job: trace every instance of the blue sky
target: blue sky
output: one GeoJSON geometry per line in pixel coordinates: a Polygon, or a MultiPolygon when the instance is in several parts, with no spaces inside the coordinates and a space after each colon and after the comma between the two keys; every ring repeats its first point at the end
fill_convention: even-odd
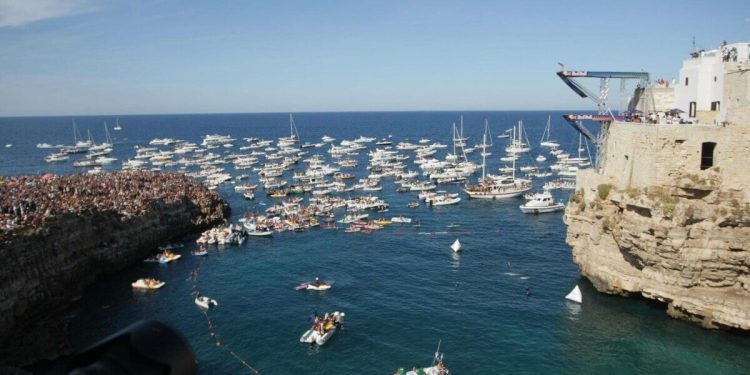
{"type": "Polygon", "coordinates": [[[555,75],[559,61],[576,70],[646,70],[654,77],[676,77],[682,60],[690,53],[693,35],[699,48],[714,48],[722,42],[750,41],[750,1],[701,2],[685,1],[526,1],[507,4],[496,1],[186,1],[0,0],[0,116],[175,113],[423,110],[483,110],[592,109],[594,105],[574,95],[555,75]]]}

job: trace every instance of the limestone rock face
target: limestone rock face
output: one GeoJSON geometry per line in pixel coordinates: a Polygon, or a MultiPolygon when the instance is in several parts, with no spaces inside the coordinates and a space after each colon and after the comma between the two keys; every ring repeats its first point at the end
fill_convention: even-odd
{"type": "Polygon", "coordinates": [[[229,206],[215,193],[211,199],[196,200],[189,196],[174,202],[153,201],[144,215],[126,216],[114,211],[89,212],[83,215],[65,214],[37,229],[18,230],[0,239],[0,251],[4,259],[0,264],[0,323],[0,361],[16,365],[26,365],[42,359],[50,359],[66,352],[65,342],[66,332],[63,322],[55,317],[83,295],[84,289],[101,277],[119,270],[156,252],[158,245],[200,229],[223,221],[229,215],[229,206]]]}
{"type": "Polygon", "coordinates": [[[737,190],[722,190],[716,178],[699,178],[689,175],[676,180],[672,185],[617,191],[610,186],[601,185],[596,189],[578,189],[566,208],[565,220],[568,225],[567,241],[573,250],[573,258],[581,273],[601,292],[623,295],[637,294],[667,303],[667,313],[674,317],[694,321],[708,328],[734,328],[750,330],[750,203],[744,200],[744,192],[737,190]]]}

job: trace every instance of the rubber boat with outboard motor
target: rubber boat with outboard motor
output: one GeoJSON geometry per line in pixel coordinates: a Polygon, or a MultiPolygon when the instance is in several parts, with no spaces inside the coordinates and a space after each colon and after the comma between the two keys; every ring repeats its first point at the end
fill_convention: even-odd
{"type": "Polygon", "coordinates": [[[312,344],[316,344],[320,346],[324,345],[333,335],[338,330],[342,329],[345,313],[336,311],[332,313],[327,313],[322,316],[316,316],[314,319],[313,326],[300,337],[300,342],[312,344]]]}

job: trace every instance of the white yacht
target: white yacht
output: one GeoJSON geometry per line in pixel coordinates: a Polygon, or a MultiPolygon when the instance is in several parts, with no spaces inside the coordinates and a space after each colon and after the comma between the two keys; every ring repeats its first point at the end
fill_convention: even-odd
{"type": "Polygon", "coordinates": [[[565,208],[565,204],[561,202],[555,202],[550,192],[546,190],[544,192],[535,194],[524,204],[519,206],[519,207],[523,213],[530,213],[534,214],[554,212],[562,210],[565,208]]]}

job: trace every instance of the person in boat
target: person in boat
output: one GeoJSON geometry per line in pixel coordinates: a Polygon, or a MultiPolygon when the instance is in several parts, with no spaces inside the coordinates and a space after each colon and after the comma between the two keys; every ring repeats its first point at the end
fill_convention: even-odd
{"type": "Polygon", "coordinates": [[[314,285],[317,287],[321,285],[321,283],[318,277],[316,277],[315,280],[314,285]]]}

